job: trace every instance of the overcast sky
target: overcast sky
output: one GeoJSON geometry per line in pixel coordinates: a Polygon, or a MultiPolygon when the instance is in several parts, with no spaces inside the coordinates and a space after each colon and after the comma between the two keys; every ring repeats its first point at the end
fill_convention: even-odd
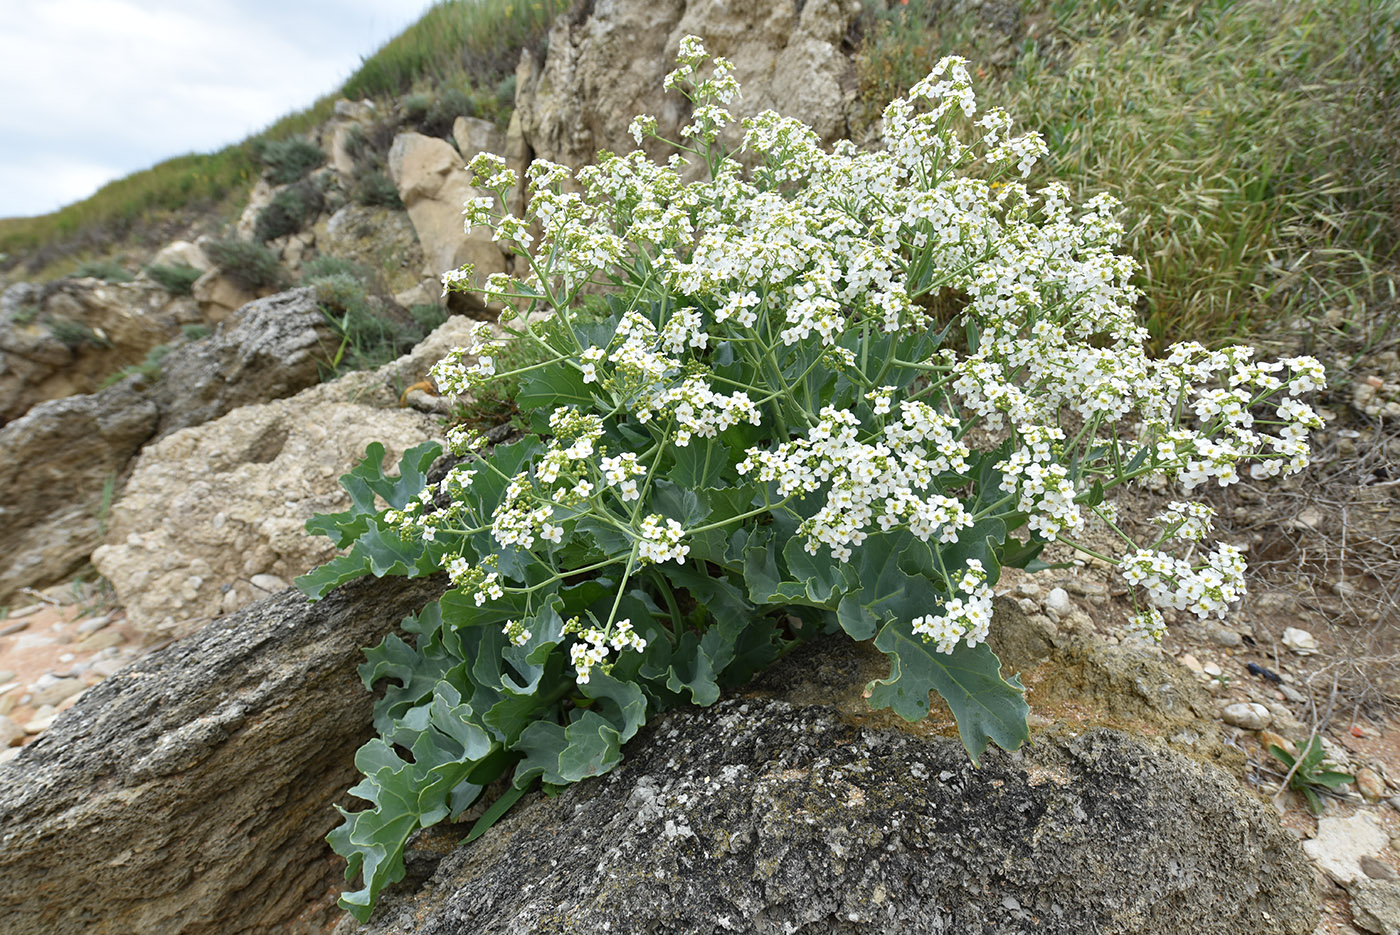
{"type": "Polygon", "coordinates": [[[211,151],[243,138],[337,87],[363,59],[430,8],[432,0],[0,0],[0,217],[42,214],[87,196],[108,181],[182,153],[211,151]]]}

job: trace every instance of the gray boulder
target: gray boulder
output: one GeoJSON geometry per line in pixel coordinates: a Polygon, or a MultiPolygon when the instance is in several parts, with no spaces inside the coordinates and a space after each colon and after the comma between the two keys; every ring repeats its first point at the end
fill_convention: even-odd
{"type": "Polygon", "coordinates": [[[355,670],[361,647],[375,643],[401,619],[441,593],[444,580],[392,580],[351,584],[312,606],[298,592],[284,592],[210,625],[93,687],[40,738],[0,768],[0,934],[133,933],[236,935],[240,933],[321,933],[338,913],[332,902],[344,865],[333,859],[323,838],[340,820],[332,807],[354,780],[353,753],[369,737],[372,696],[360,686],[355,670]]]}
{"type": "Polygon", "coordinates": [[[1300,935],[1312,932],[1317,917],[1310,866],[1275,816],[1225,772],[1155,743],[1112,729],[1054,728],[1014,755],[990,749],[975,769],[939,715],[912,729],[882,714],[854,716],[847,695],[881,663],[870,649],[831,639],[803,652],[753,686],[759,692],[704,710],[679,710],[654,723],[628,746],[623,766],[606,777],[524,803],[482,839],[434,861],[431,854],[461,837],[461,828],[425,835],[411,855],[410,874],[427,883],[388,893],[367,928],[345,919],[336,934],[423,935],[628,932],[669,933],[1023,933],[1191,935],[1253,931],[1300,935]],[[789,701],[824,697],[840,707],[789,701]]]}

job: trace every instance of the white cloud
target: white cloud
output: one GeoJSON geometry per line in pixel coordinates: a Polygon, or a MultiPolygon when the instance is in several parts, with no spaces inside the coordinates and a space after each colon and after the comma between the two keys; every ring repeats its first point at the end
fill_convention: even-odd
{"type": "Polygon", "coordinates": [[[305,2],[266,0],[45,0],[8,6],[0,34],[0,216],[42,212],[89,194],[101,183],[185,152],[211,150],[242,138],[335,88],[362,59],[422,14],[430,0],[405,0],[391,5],[364,0],[305,2]],[[52,182],[33,185],[46,171],[56,174],[52,182]],[[51,194],[58,201],[41,202],[40,192],[51,194]],[[98,179],[98,166],[109,173],[98,179]]]}

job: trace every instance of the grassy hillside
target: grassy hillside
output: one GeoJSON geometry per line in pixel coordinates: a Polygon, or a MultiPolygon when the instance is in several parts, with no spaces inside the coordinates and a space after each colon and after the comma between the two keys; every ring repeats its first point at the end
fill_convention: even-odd
{"type": "Polygon", "coordinates": [[[44,216],[0,219],[0,253],[10,256],[0,267],[23,260],[28,271],[39,271],[63,257],[97,254],[117,248],[143,225],[171,212],[228,209],[227,201],[246,190],[262,169],[256,157],[259,144],[304,133],[329,118],[335,98],[385,98],[406,92],[424,82],[468,101],[497,99],[503,82],[510,82],[521,48],[542,42],[552,18],[570,5],[568,0],[440,0],[420,20],[366,59],[338,91],[322,98],[307,109],[286,116],[256,135],[213,153],[182,155],[108,184],[92,196],[44,216]]]}

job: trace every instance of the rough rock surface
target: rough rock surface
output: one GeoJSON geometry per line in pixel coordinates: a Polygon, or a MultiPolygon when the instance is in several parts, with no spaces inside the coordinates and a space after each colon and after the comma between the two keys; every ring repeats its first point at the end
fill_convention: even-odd
{"type": "Polygon", "coordinates": [[[144,633],[179,637],[264,595],[250,580],[259,575],[272,575],[288,581],[334,556],[329,540],[308,536],[303,526],[313,514],[346,509],[350,501],[336,481],[362,456],[369,441],[382,441],[389,450],[387,463],[395,463],[402,451],[435,435],[436,420],[411,409],[386,410],[357,403],[310,401],[300,396],[244,407],[214,421],[174,433],[142,451],[121,499],[114,505],[108,543],[92,553],[93,566],[111,582],[132,623],[144,633]]]}
{"type": "Polygon", "coordinates": [[[489,274],[507,270],[505,257],[486,228],[464,231],[462,213],[464,201],[491,193],[471,187],[468,174],[463,167],[463,157],[447,141],[409,132],[396,136],[388,156],[389,170],[410,218],[425,256],[425,275],[435,277],[469,262],[474,266],[473,283],[478,288],[489,274]]]}
{"type": "Polygon", "coordinates": [[[333,357],[336,347],[333,330],[316,302],[312,289],[293,289],[245,305],[232,320],[219,325],[211,336],[172,351],[162,362],[162,378],[148,391],[161,410],[159,436],[203,423],[245,405],[288,396],[319,381],[321,364],[333,357]]]}
{"type": "Polygon", "coordinates": [[[307,915],[308,908],[339,884],[342,866],[333,860],[322,837],[340,821],[332,807],[354,780],[353,752],[369,735],[371,697],[357,682],[360,651],[441,592],[442,580],[396,580],[353,583],[312,606],[295,591],[258,603],[130,666],[89,691],[41,737],[0,768],[0,931],[3,935],[166,933],[319,933],[335,912],[328,898],[307,915]]]}
{"type": "Polygon", "coordinates": [[[735,65],[743,96],[730,107],[740,117],[771,108],[809,123],[827,143],[846,135],[848,113],[855,96],[854,65],[839,49],[860,7],[846,0],[784,0],[762,4],[719,4],[697,0],[599,0],[586,18],[560,17],[550,32],[547,57],[539,68],[527,63],[518,74],[517,104],[523,137],[535,156],[577,167],[592,161],[599,148],[621,153],[636,148],[627,126],[637,113],[656,116],[661,134],[673,140],[689,116],[689,105],[679,93],[664,93],[661,82],[673,66],[680,38],[690,33],[702,37],[710,54],[727,56],[735,65]]]}
{"type": "MultiPolygon", "coordinates": [[[[353,260],[383,276],[388,291],[399,292],[414,287],[422,280],[425,263],[423,252],[416,239],[411,221],[404,212],[383,207],[368,207],[351,203],[342,207],[329,217],[318,221],[313,229],[321,254],[353,260]]],[[[438,293],[436,289],[430,296],[436,301],[438,293]]]]}
{"type": "Polygon", "coordinates": [[[402,935],[631,932],[678,933],[1105,933],[1310,933],[1316,917],[1310,866],[1273,816],[1218,769],[1109,729],[1043,736],[1018,755],[991,752],[973,769],[958,741],[853,725],[828,706],[796,707],[779,700],[735,699],[705,711],[677,711],[642,733],[617,772],[523,807],[480,841],[449,854],[419,895],[387,901],[366,931],[402,935]]]}
{"type": "Polygon", "coordinates": [[[84,562],[99,540],[99,517],[104,484],[123,481],[128,463],[157,428],[160,412],[154,403],[132,387],[133,381],[124,381],[99,393],[42,402],[17,419],[0,428],[0,544],[0,603],[21,587],[38,586],[60,580],[84,562]]]}
{"type": "Polygon", "coordinates": [[[176,266],[181,265],[190,266],[205,272],[213,267],[213,263],[198,244],[183,240],[176,240],[165,246],[150,260],[150,265],[176,266]]]}
{"type": "Polygon", "coordinates": [[[151,349],[179,336],[179,325],[199,321],[198,309],[190,299],[172,297],[166,290],[150,281],[110,283],[94,279],[65,279],[41,286],[21,283],[9,288],[0,302],[0,424],[17,418],[38,402],[97,391],[105,380],[128,365],[140,363],[151,349]],[[54,329],[67,327],[72,331],[66,343],[54,329]]]}
{"type": "Polygon", "coordinates": [[[96,393],[42,403],[0,430],[0,541],[7,545],[0,557],[0,601],[21,586],[41,586],[61,579],[85,562],[102,537],[106,509],[126,481],[132,459],[150,440],[222,415],[237,407],[291,394],[319,380],[317,360],[334,353],[330,330],[310,291],[302,288],[251,303],[207,338],[175,348],[162,361],[160,380],[129,378],[96,393]]]}

